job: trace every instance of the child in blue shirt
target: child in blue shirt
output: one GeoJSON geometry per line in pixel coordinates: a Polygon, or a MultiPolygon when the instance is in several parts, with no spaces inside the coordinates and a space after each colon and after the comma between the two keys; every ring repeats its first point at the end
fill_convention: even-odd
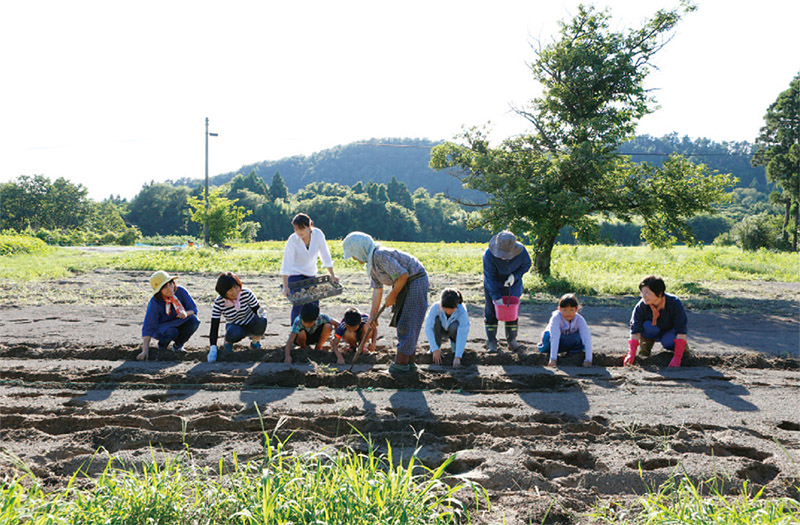
{"type": "Polygon", "coordinates": [[[580,305],[575,294],[567,293],[560,298],[557,310],[553,311],[548,326],[542,334],[542,340],[538,347],[540,353],[549,353],[549,359],[548,366],[555,367],[557,363],[557,357],[560,352],[569,354],[584,353],[584,366],[592,366],[592,342],[589,327],[585,320],[578,312],[580,305]]]}
{"type": "Polygon", "coordinates": [[[451,341],[454,352],[453,366],[459,368],[464,351],[470,326],[468,314],[463,304],[463,296],[459,290],[448,288],[443,291],[439,302],[434,304],[429,308],[425,322],[425,332],[435,364],[442,364],[441,344],[447,337],[451,341]]]}
{"type": "Polygon", "coordinates": [[[296,343],[302,349],[312,344],[316,344],[315,350],[320,350],[330,335],[333,329],[339,324],[326,314],[321,314],[318,305],[314,303],[307,303],[302,306],[300,313],[295,319],[292,324],[290,334],[285,347],[285,358],[284,362],[288,364],[292,363],[291,354],[291,350],[296,343]]]}
{"type": "MultiPolygon", "coordinates": [[[[368,315],[361,313],[357,308],[351,307],[345,313],[343,318],[336,328],[332,339],[331,348],[337,358],[337,364],[345,364],[344,359],[339,349],[339,341],[341,340],[348,345],[351,351],[357,348],[363,337],[365,327],[369,320],[368,315]]],[[[367,348],[370,352],[375,351],[377,335],[377,327],[375,327],[370,334],[370,342],[367,348]]]]}

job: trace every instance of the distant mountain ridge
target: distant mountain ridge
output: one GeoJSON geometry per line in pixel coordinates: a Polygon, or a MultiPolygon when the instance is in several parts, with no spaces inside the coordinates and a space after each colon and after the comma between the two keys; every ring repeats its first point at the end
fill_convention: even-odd
{"type": "MultiPolygon", "coordinates": [[[[449,196],[485,203],[485,196],[480,192],[464,189],[459,180],[445,172],[435,172],[428,167],[431,147],[444,142],[412,138],[373,139],[333,147],[306,156],[298,155],[277,160],[245,165],[237,171],[220,174],[209,178],[211,185],[219,186],[231,181],[237,174],[248,175],[252,170],[269,185],[276,171],[280,173],[291,193],[295,193],[311,182],[327,182],[351,186],[360,181],[386,184],[394,177],[405,184],[412,193],[422,186],[432,195],[443,193],[449,196]]],[[[674,133],[658,138],[646,135],[638,136],[620,148],[620,153],[631,154],[633,162],[649,162],[658,166],[666,155],[673,152],[684,154],[693,161],[707,164],[709,168],[740,177],[739,187],[754,187],[766,192],[768,188],[763,167],[751,167],[749,156],[752,145],[746,142],[718,143],[703,138],[691,139],[674,133]]],[[[182,179],[174,182],[192,187],[202,184],[201,179],[182,179]]]]}
{"type": "Polygon", "coordinates": [[[437,173],[428,167],[431,147],[444,142],[425,139],[397,138],[369,139],[345,145],[340,145],[305,156],[294,156],[275,161],[266,161],[242,166],[240,170],[218,175],[209,179],[211,184],[219,186],[232,180],[237,174],[248,175],[252,170],[269,185],[275,173],[279,172],[291,193],[295,193],[311,182],[327,182],[351,186],[360,181],[386,184],[394,177],[405,184],[412,193],[422,186],[431,194],[444,193],[450,196],[484,200],[480,192],[465,190],[457,179],[445,173],[437,173]]]}

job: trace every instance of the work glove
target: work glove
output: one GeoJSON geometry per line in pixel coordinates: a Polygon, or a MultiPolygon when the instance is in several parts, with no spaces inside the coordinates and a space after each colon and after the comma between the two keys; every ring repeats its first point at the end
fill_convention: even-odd
{"type": "Polygon", "coordinates": [[[680,367],[682,358],[685,350],[686,344],[686,340],[682,339],[675,339],[675,346],[674,355],[668,366],[671,367],[680,367]]]}
{"type": "Polygon", "coordinates": [[[217,356],[218,350],[216,345],[211,345],[208,353],[207,360],[210,363],[215,362],[217,358],[217,356]]]}
{"type": "Polygon", "coordinates": [[[632,365],[635,361],[636,353],[639,343],[639,341],[633,338],[628,341],[629,345],[629,351],[628,355],[624,358],[624,366],[632,365]]]}
{"type": "Polygon", "coordinates": [[[504,284],[505,287],[509,287],[513,286],[514,282],[515,282],[515,278],[513,274],[511,274],[506,280],[504,284]]]}
{"type": "Polygon", "coordinates": [[[504,304],[503,299],[501,298],[494,300],[493,303],[498,306],[503,306],[504,304]]]}

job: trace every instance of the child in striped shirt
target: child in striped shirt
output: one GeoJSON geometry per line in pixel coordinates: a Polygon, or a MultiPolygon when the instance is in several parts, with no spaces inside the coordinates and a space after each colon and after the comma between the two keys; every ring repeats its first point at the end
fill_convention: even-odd
{"type": "MultiPolygon", "coordinates": [[[[336,329],[332,340],[331,347],[337,359],[337,364],[345,364],[344,358],[339,349],[339,343],[341,339],[351,350],[356,349],[362,340],[365,328],[369,320],[368,315],[361,313],[356,307],[351,307],[346,311],[342,320],[338,325],[336,329]]],[[[369,347],[367,347],[368,351],[375,351],[377,335],[377,327],[371,331],[369,347]]]]}
{"type": "Polygon", "coordinates": [[[251,290],[243,287],[240,278],[231,272],[221,274],[218,278],[215,289],[219,295],[214,301],[212,306],[211,327],[209,336],[210,346],[208,357],[208,362],[214,362],[217,357],[217,347],[218,331],[221,317],[225,316],[226,324],[225,343],[224,348],[225,352],[232,352],[233,344],[240,341],[246,337],[250,337],[251,341],[250,348],[256,350],[261,348],[260,340],[265,332],[267,325],[267,319],[258,315],[260,307],[259,302],[251,290]]]}
{"type": "Polygon", "coordinates": [[[292,363],[291,354],[291,350],[296,343],[301,349],[316,343],[315,349],[320,350],[329,337],[333,329],[337,327],[339,323],[326,314],[321,314],[318,305],[315,302],[303,304],[301,308],[300,313],[294,320],[292,324],[290,334],[285,347],[285,363],[289,364],[292,363]]]}

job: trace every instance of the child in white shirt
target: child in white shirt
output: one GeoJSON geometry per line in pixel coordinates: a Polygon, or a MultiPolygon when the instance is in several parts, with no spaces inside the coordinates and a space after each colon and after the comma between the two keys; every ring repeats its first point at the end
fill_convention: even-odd
{"type": "Polygon", "coordinates": [[[542,335],[542,340],[538,347],[540,353],[550,353],[549,366],[556,367],[558,353],[563,352],[569,354],[584,353],[584,366],[591,366],[592,360],[592,344],[590,330],[585,320],[578,312],[580,305],[575,294],[569,293],[562,296],[559,301],[558,309],[553,312],[548,325],[542,335]]]}

